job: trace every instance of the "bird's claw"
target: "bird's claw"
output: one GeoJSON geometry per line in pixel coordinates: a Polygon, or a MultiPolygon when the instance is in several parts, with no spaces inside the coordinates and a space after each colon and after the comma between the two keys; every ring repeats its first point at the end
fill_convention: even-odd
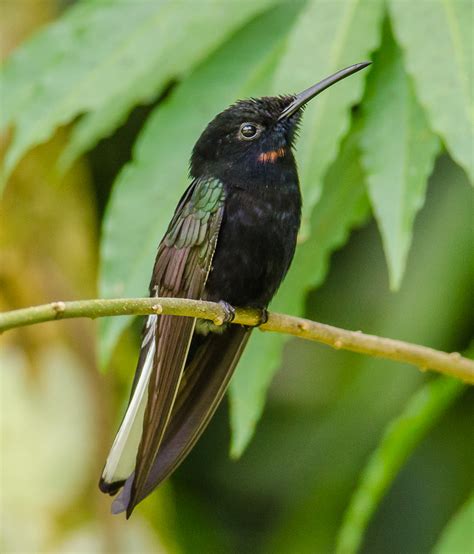
{"type": "Polygon", "coordinates": [[[235,316],[235,309],[232,305],[227,302],[223,300],[221,300],[220,302],[219,300],[219,305],[223,308],[224,314],[224,318],[223,323],[230,323],[234,320],[235,316]]]}
{"type": "Polygon", "coordinates": [[[269,315],[266,307],[262,308],[261,308],[259,316],[259,321],[256,326],[260,326],[266,323],[267,323],[269,315]]]}

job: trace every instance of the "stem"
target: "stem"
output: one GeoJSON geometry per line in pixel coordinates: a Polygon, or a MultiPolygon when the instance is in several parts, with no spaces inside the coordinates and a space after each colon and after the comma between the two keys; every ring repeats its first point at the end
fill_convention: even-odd
{"type": "MultiPolygon", "coordinates": [[[[283,333],[323,343],[338,349],[343,349],[407,363],[417,366],[421,371],[432,370],[463,380],[474,385],[474,362],[456,353],[446,353],[426,347],[405,342],[347,330],[289,315],[270,313],[267,322],[260,326],[261,330],[283,333]]],[[[7,312],[0,313],[0,333],[10,329],[52,320],[82,317],[93,318],[109,316],[160,314],[194,317],[211,320],[218,325],[223,323],[226,314],[219,304],[196,300],[173,298],[141,298],[139,299],[100,299],[65,302],[58,302],[7,312]]],[[[251,326],[258,325],[260,318],[259,310],[237,308],[233,323],[251,326]]]]}

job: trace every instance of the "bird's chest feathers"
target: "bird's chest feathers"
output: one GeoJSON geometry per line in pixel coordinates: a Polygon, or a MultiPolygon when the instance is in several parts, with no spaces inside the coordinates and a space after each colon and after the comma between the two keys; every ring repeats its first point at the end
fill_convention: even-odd
{"type": "Polygon", "coordinates": [[[249,249],[250,253],[263,246],[270,251],[263,253],[265,258],[267,252],[270,256],[274,247],[279,247],[282,241],[286,242],[285,238],[289,238],[299,222],[299,205],[296,191],[259,191],[258,195],[244,190],[230,196],[226,203],[225,216],[227,232],[232,234],[236,242],[249,241],[253,247],[249,249]]]}
{"type": "Polygon", "coordinates": [[[208,286],[211,298],[223,299],[235,305],[249,305],[262,306],[266,305],[278,287],[286,272],[293,256],[299,224],[301,204],[297,180],[289,186],[278,191],[269,187],[268,190],[231,189],[226,196],[224,215],[208,286]]]}

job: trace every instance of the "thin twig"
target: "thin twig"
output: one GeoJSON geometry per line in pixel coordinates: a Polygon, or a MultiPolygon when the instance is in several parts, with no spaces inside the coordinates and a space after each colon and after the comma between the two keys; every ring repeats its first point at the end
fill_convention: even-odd
{"type": "MultiPolygon", "coordinates": [[[[474,384],[474,362],[456,353],[446,353],[426,347],[405,342],[347,330],[300,318],[282,314],[270,313],[268,320],[260,329],[292,335],[308,340],[320,342],[338,349],[343,349],[412,364],[424,371],[433,370],[462,380],[468,383],[474,384]]],[[[225,316],[223,308],[217,303],[186,299],[170,298],[141,298],[139,299],[100,299],[65,302],[58,302],[7,312],[0,313],[0,333],[10,329],[53,320],[83,317],[92,318],[109,316],[128,315],[162,314],[193,317],[211,320],[221,325],[225,316]]],[[[237,308],[233,323],[251,326],[258,325],[260,315],[257,310],[237,308]]]]}

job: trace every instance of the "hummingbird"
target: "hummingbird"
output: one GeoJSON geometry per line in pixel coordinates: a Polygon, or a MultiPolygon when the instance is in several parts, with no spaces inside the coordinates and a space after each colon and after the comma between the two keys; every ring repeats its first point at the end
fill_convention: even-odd
{"type": "Polygon", "coordinates": [[[140,352],[128,406],[109,454],[99,484],[101,491],[113,495],[121,491],[112,504],[112,513],[126,512],[127,519],[136,506],[173,472],[190,452],[211,419],[223,396],[252,331],[250,327],[231,324],[237,305],[259,309],[261,324],[267,320],[267,307],[288,271],[294,255],[301,218],[302,201],[296,163],[293,151],[302,114],[306,103],[332,85],[368,66],[371,62],[362,62],[343,69],[298,94],[239,100],[216,116],[207,126],[194,146],[190,162],[190,185],[181,197],[164,237],[159,245],[149,288],[150,297],[176,297],[220,302],[226,317],[221,325],[197,318],[152,314],[145,321],[140,352]]]}

